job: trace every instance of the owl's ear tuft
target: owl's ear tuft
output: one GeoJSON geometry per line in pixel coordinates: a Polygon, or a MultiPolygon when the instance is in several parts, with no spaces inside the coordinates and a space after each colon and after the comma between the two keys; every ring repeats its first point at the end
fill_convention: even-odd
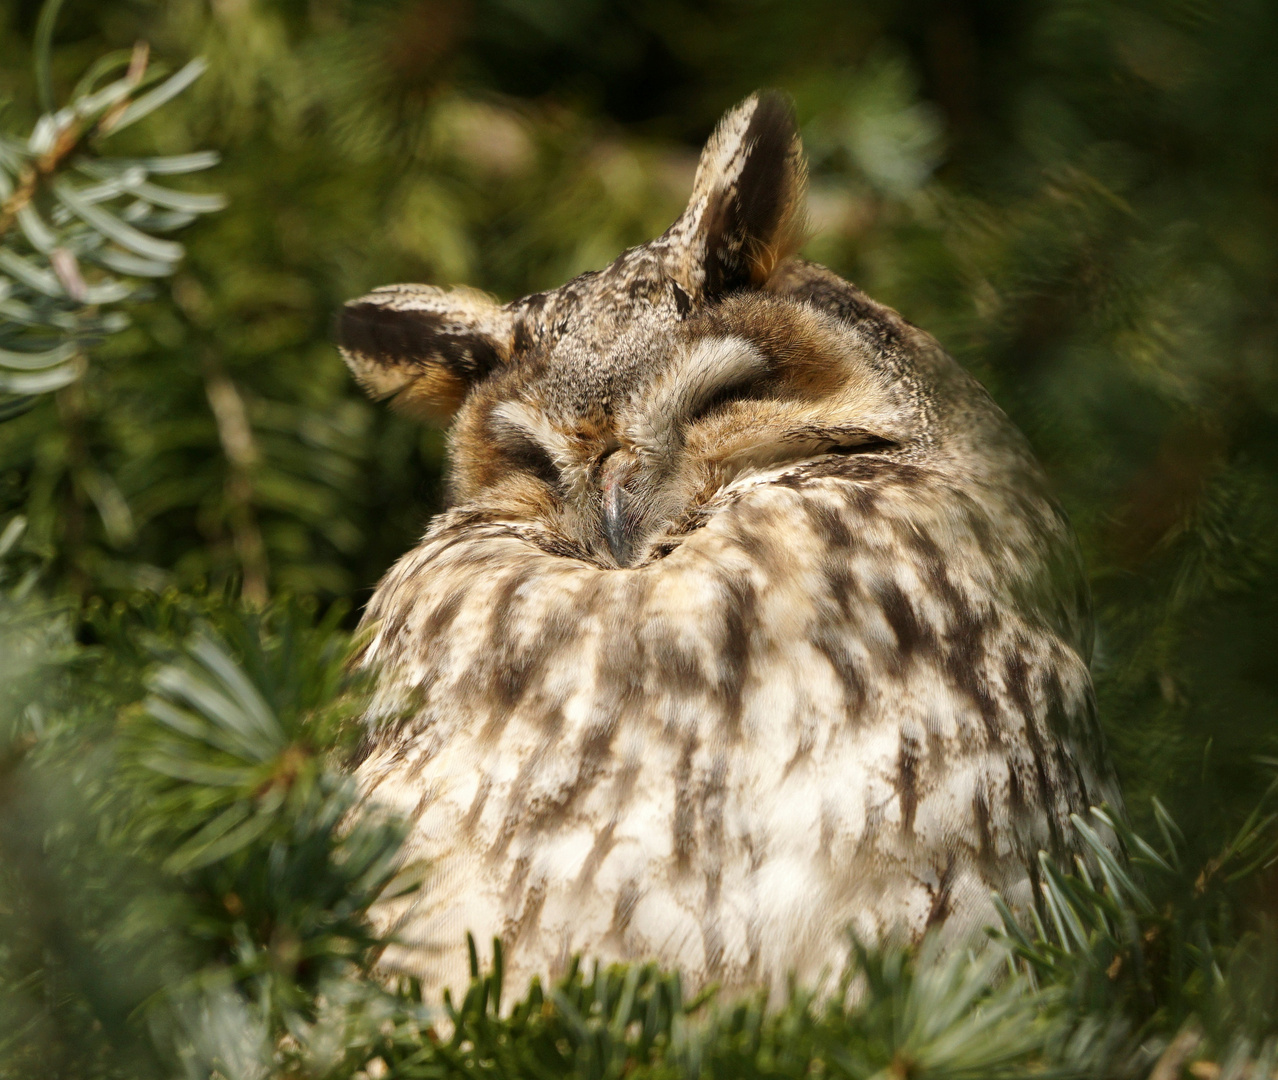
{"type": "Polygon", "coordinates": [[[723,117],[702,153],[689,206],[674,231],[687,235],[687,267],[684,274],[705,298],[712,301],[734,290],[764,285],[777,266],[800,246],[805,228],[806,164],[792,104],[786,94],[769,92],[753,95],[723,117]]]}
{"type": "Polygon", "coordinates": [[[336,334],[339,347],[356,380],[374,399],[391,399],[394,408],[423,419],[446,420],[457,409],[471,387],[510,359],[515,332],[513,315],[483,293],[463,288],[448,290],[422,285],[399,285],[382,288],[346,304],[337,321],[336,334]]]}

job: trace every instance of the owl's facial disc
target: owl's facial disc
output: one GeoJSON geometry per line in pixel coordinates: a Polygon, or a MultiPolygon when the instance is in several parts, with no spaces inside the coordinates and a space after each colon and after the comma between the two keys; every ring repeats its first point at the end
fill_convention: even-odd
{"type": "Polygon", "coordinates": [[[556,552],[572,552],[601,566],[629,569],[674,549],[686,532],[708,522],[734,484],[766,482],[769,475],[830,454],[890,453],[909,441],[915,423],[891,379],[877,366],[874,352],[842,323],[807,306],[772,297],[743,294],[671,330],[666,328],[598,361],[617,376],[616,392],[606,408],[595,398],[582,404],[561,388],[575,368],[553,353],[546,355],[539,374],[495,380],[463,410],[455,437],[486,448],[455,474],[457,499],[484,506],[556,552]]]}

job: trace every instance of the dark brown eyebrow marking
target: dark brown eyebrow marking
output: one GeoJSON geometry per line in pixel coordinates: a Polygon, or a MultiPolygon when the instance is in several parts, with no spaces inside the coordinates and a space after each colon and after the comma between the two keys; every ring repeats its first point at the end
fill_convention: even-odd
{"type": "Polygon", "coordinates": [[[489,422],[489,430],[495,447],[514,469],[531,474],[548,485],[557,488],[560,482],[561,474],[549,452],[539,443],[520,427],[497,420],[489,422]]]}
{"type": "Polygon", "coordinates": [[[770,373],[751,371],[743,375],[736,375],[726,381],[706,398],[699,400],[686,412],[684,420],[693,421],[704,418],[734,402],[759,398],[766,396],[760,391],[771,389],[775,382],[770,373]]]}

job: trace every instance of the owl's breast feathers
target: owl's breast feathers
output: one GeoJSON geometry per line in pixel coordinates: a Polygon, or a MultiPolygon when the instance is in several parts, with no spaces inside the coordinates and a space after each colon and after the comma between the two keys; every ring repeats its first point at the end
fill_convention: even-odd
{"type": "Polygon", "coordinates": [[[409,853],[431,861],[435,876],[420,898],[382,909],[382,919],[401,922],[404,944],[386,958],[439,986],[465,983],[465,930],[504,937],[512,978],[555,971],[576,951],[604,958],[657,957],[696,982],[779,985],[790,971],[811,979],[842,953],[848,924],[865,935],[917,934],[942,920],[955,933],[991,920],[990,889],[1026,904],[1038,849],[1066,855],[1072,844],[1069,814],[1118,797],[1099,737],[1085,655],[1087,616],[1068,527],[1048,500],[885,457],[834,457],[738,482],[667,555],[632,570],[603,569],[555,552],[530,526],[457,511],[439,517],[421,546],[400,561],[380,586],[367,615],[376,627],[365,660],[385,666],[376,713],[404,718],[374,726],[360,775],[370,797],[408,815],[415,822],[409,853]]]}

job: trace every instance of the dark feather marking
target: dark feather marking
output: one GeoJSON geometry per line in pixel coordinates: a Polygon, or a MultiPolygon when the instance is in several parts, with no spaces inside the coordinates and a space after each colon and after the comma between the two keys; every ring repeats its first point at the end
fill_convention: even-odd
{"type": "Polygon", "coordinates": [[[886,584],[877,592],[876,599],[897,640],[897,652],[893,660],[893,667],[899,674],[918,651],[932,648],[935,644],[935,632],[920,620],[911,602],[899,585],[894,581],[886,584]]]}
{"type": "Polygon", "coordinates": [[[1070,750],[1060,740],[1053,740],[1052,749],[1052,756],[1054,767],[1054,777],[1061,794],[1063,794],[1068,805],[1075,805],[1078,797],[1082,793],[1078,791],[1072,792],[1068,791],[1071,781],[1076,780],[1077,764],[1070,750]]]}
{"type": "MultiPolygon", "coordinates": [[[[707,865],[716,875],[719,871],[725,840],[723,827],[727,788],[728,766],[726,753],[718,753],[706,779],[702,792],[703,829],[707,855],[705,861],[707,865]]],[[[713,895],[717,899],[717,886],[713,895]]]]}
{"type": "Polygon", "coordinates": [[[703,946],[708,974],[715,976],[721,970],[725,948],[721,929],[720,908],[724,842],[724,813],[728,767],[725,755],[719,754],[716,759],[707,778],[702,797],[704,847],[705,887],[702,928],[703,946]]]}
{"type": "MultiPolygon", "coordinates": [[[[490,620],[492,647],[477,659],[472,672],[468,672],[468,682],[486,682],[494,704],[490,717],[483,730],[484,738],[492,740],[497,738],[530,687],[540,685],[545,669],[564,646],[577,641],[580,611],[562,604],[555,605],[539,625],[537,634],[520,635],[521,620],[517,617],[520,588],[537,577],[535,569],[524,568],[505,578],[497,592],[490,620]]],[[[545,714],[557,723],[556,711],[547,707],[545,714]]]]}
{"type": "Polygon", "coordinates": [[[682,644],[674,635],[661,635],[651,644],[652,662],[659,672],[662,688],[667,689],[676,697],[683,699],[709,692],[710,683],[702,669],[696,653],[682,644]]]}
{"type": "Polygon", "coordinates": [[[855,659],[847,646],[846,635],[842,632],[824,628],[815,632],[811,643],[829,662],[842,687],[844,707],[849,721],[855,721],[864,706],[865,698],[865,686],[855,659]]]}
{"type": "Polygon", "coordinates": [[[520,914],[516,920],[505,928],[502,934],[503,943],[508,948],[517,944],[526,933],[536,927],[547,897],[547,887],[544,881],[539,880],[527,890],[520,914]]]}
{"type": "Polygon", "coordinates": [[[517,354],[525,353],[533,347],[534,339],[526,321],[521,319],[515,321],[513,339],[513,351],[517,354]]]}
{"type": "Polygon", "coordinates": [[[845,621],[851,617],[851,598],[856,591],[856,579],[846,559],[836,557],[825,560],[823,564],[823,574],[826,585],[831,596],[838,608],[840,614],[845,621]]]}
{"type": "Polygon", "coordinates": [[[1031,720],[1034,711],[1029,686],[1027,665],[1023,653],[1027,643],[1017,637],[1009,651],[1004,664],[1004,686],[1027,723],[1031,720]]]}
{"type": "MultiPolygon", "coordinates": [[[[422,622],[422,630],[413,636],[421,644],[433,645],[450,627],[458,615],[466,596],[466,589],[451,589],[422,622]]],[[[396,642],[395,654],[405,654],[404,635],[412,607],[404,605],[397,605],[381,619],[381,633],[387,642],[396,642]]],[[[424,681],[423,689],[428,689],[433,680],[433,675],[424,681]]]]}
{"type": "Polygon", "coordinates": [[[1008,772],[1008,802],[1010,814],[1013,820],[1021,820],[1030,817],[1021,774],[1023,767],[1021,762],[1010,756],[1006,760],[1006,765],[1008,772]]]}
{"type": "Polygon", "coordinates": [[[637,276],[630,279],[626,286],[625,291],[631,302],[637,305],[654,305],[660,302],[663,298],[665,290],[664,282],[637,276]]]}
{"type": "Polygon", "coordinates": [[[927,758],[930,771],[934,774],[940,774],[944,768],[950,743],[943,735],[939,724],[934,720],[926,725],[927,758]]]}
{"type": "Polygon", "coordinates": [[[980,611],[961,597],[952,613],[951,624],[945,636],[944,667],[954,686],[967,695],[976,705],[984,725],[989,746],[1001,745],[1003,740],[998,721],[998,705],[991,694],[983,674],[983,667],[986,651],[985,639],[993,620],[992,613],[980,611]]]}
{"type": "Polygon", "coordinates": [[[757,873],[762,866],[766,858],[765,847],[751,831],[745,831],[741,837],[741,841],[747,852],[749,869],[752,874],[757,873]]]}
{"type": "Polygon", "coordinates": [[[810,499],[804,501],[801,505],[814,531],[822,540],[829,549],[838,550],[846,548],[851,544],[852,534],[843,518],[832,508],[822,503],[810,499]]]}
{"type": "Polygon", "coordinates": [[[1085,806],[1095,805],[1096,800],[1089,786],[1080,764],[1073,754],[1067,755],[1076,789],[1072,794],[1071,804],[1076,805],[1081,802],[1085,806]]]}
{"type": "Polygon", "coordinates": [[[1028,715],[1024,727],[1025,737],[1033,765],[1040,808],[1047,822],[1053,851],[1058,850],[1060,841],[1059,830],[1055,808],[1055,790],[1048,772],[1047,755],[1036,718],[1028,715]]]}
{"type": "Polygon", "coordinates": [[[644,702],[644,680],[649,667],[649,643],[642,634],[635,634],[632,622],[615,617],[614,611],[639,612],[644,610],[649,590],[646,577],[639,575],[629,575],[622,588],[593,594],[590,599],[590,610],[595,612],[606,595],[608,607],[602,612],[605,631],[596,659],[596,678],[600,693],[598,708],[600,716],[614,720],[634,713],[635,708],[644,702]]]}
{"type": "Polygon", "coordinates": [[[725,946],[719,919],[715,917],[704,920],[702,926],[702,937],[706,976],[711,979],[718,977],[722,971],[725,951],[725,946]]]}
{"type": "Polygon", "coordinates": [[[386,736],[384,732],[369,730],[365,730],[354,750],[347,759],[346,766],[353,771],[359,768],[383,742],[386,736]]]}
{"type": "Polygon", "coordinates": [[[903,735],[900,742],[897,763],[897,772],[895,785],[901,807],[902,825],[902,832],[907,835],[913,835],[918,802],[918,772],[920,761],[920,746],[917,740],[910,736],[903,735]]]}
{"type": "Polygon", "coordinates": [[[913,522],[902,525],[897,531],[900,538],[907,547],[916,553],[926,567],[930,569],[935,568],[943,572],[944,566],[943,556],[940,548],[926,528],[919,527],[913,522]]]}
{"type": "Polygon", "coordinates": [[[743,974],[743,979],[747,981],[758,981],[758,977],[762,947],[763,930],[758,919],[751,917],[747,923],[746,931],[747,939],[747,961],[743,974]]]}
{"type": "Polygon", "coordinates": [[[571,783],[555,794],[535,801],[527,806],[524,812],[524,827],[530,831],[543,831],[557,824],[562,825],[576,802],[591,789],[604,773],[616,728],[615,718],[610,722],[597,725],[585,731],[577,751],[577,771],[571,783]]]}
{"type": "Polygon", "coordinates": [[[437,799],[439,793],[436,786],[428,784],[420,789],[421,793],[413,809],[407,816],[407,820],[412,821],[420,820],[432,802],[437,799]]]}
{"type": "Polygon", "coordinates": [[[641,896],[641,891],[637,881],[627,881],[620,889],[613,910],[608,937],[615,939],[621,939],[627,930],[641,896]]]}
{"type": "Polygon", "coordinates": [[[584,861],[575,886],[578,891],[589,889],[595,874],[615,845],[615,829],[621,813],[628,802],[639,772],[639,762],[631,762],[621,766],[614,779],[612,797],[613,816],[604,828],[597,833],[591,849],[584,861]]]}
{"type": "Polygon", "coordinates": [[[876,506],[879,496],[877,491],[870,485],[863,483],[846,484],[843,493],[843,497],[849,508],[862,520],[872,519],[876,513],[876,506]]]}
{"type": "Polygon", "coordinates": [[[686,872],[690,867],[697,848],[696,829],[696,793],[693,789],[692,761],[698,746],[697,736],[693,731],[686,739],[679,758],[675,778],[675,807],[672,819],[672,845],[677,869],[686,872]]]}
{"type": "MultiPolygon", "coordinates": [[[[420,684],[421,691],[429,691],[438,675],[439,662],[444,651],[440,647],[440,642],[459,614],[467,595],[467,589],[452,589],[425,617],[420,628],[411,638],[420,648],[419,658],[425,661],[428,673],[420,684]]],[[[382,631],[388,640],[398,640],[393,653],[403,657],[409,653],[403,640],[407,627],[407,618],[413,609],[405,605],[397,605],[382,623],[382,631]]],[[[394,727],[401,729],[416,719],[406,716],[394,727]]]]}
{"type": "Polygon", "coordinates": [[[479,334],[455,334],[442,332],[443,318],[439,312],[393,309],[377,303],[356,302],[346,305],[339,317],[338,336],[343,348],[382,364],[409,363],[422,367],[434,361],[468,382],[483,378],[497,366],[501,358],[493,343],[479,334]]]}
{"type": "Polygon", "coordinates": [[[985,871],[987,879],[996,862],[994,843],[991,831],[990,813],[985,791],[978,787],[973,798],[972,808],[978,843],[977,858],[985,871]]]}
{"type": "MultiPolygon", "coordinates": [[[[873,500],[877,498],[877,487],[887,485],[899,488],[915,487],[933,476],[930,470],[877,455],[851,454],[831,456],[802,467],[796,475],[808,480],[832,478],[856,482],[871,489],[867,492],[873,500]]],[[[857,484],[849,484],[843,488],[846,498],[857,484]]]]}
{"type": "Polygon", "coordinates": [[[943,922],[950,913],[951,896],[956,860],[951,853],[947,858],[945,868],[941,875],[938,885],[935,889],[929,888],[932,900],[928,915],[925,921],[925,927],[930,928],[943,922]]]}
{"type": "Polygon", "coordinates": [[[434,639],[443,636],[453,624],[467,596],[467,590],[459,588],[451,590],[423,621],[421,635],[424,640],[434,639]]]}
{"type": "Polygon", "coordinates": [[[1059,675],[1057,665],[1048,665],[1041,682],[1041,691],[1046,704],[1046,726],[1049,733],[1058,737],[1069,735],[1069,712],[1065,703],[1065,692],[1059,675]]]}
{"type": "MultiPolygon", "coordinates": [[[[1053,759],[1057,776],[1062,784],[1077,774],[1077,765],[1070,749],[1074,743],[1074,711],[1067,702],[1067,695],[1060,678],[1058,666],[1052,665],[1043,679],[1047,709],[1046,716],[1046,729],[1051,738],[1053,759]]],[[[1087,789],[1085,783],[1078,794],[1087,789]]]]}
{"type": "Polygon", "coordinates": [[[492,781],[490,776],[485,775],[481,779],[471,804],[460,827],[460,832],[464,834],[471,834],[478,823],[491,790],[492,781]]]}
{"type": "Polygon", "coordinates": [[[517,662],[514,654],[518,653],[513,628],[517,622],[514,617],[518,591],[537,576],[533,568],[524,567],[508,575],[498,586],[491,607],[490,623],[492,647],[481,655],[476,665],[482,672],[490,673],[491,688],[497,707],[487,727],[490,739],[499,734],[510,714],[512,706],[516,703],[526,687],[528,671],[526,665],[517,662]]]}
{"type": "Polygon", "coordinates": [[[511,788],[512,792],[499,830],[488,852],[488,858],[493,859],[504,855],[516,833],[527,818],[526,794],[532,776],[548,755],[559,748],[559,741],[556,737],[563,724],[562,708],[547,710],[546,719],[542,722],[546,732],[534,751],[521,764],[511,788]]]}
{"type": "Polygon", "coordinates": [[[962,611],[968,606],[965,597],[949,576],[945,556],[928,531],[912,524],[902,524],[895,533],[906,546],[915,551],[921,559],[924,574],[933,594],[946,608],[952,619],[957,619],[962,611]]]}
{"type": "Polygon", "coordinates": [[[614,817],[601,829],[596,834],[591,849],[583,863],[574,885],[575,892],[582,895],[591,889],[594,877],[604,860],[616,844],[615,833],[618,818],[614,817]]]}
{"type": "Polygon", "coordinates": [[[835,834],[835,826],[832,814],[827,807],[822,807],[820,819],[818,853],[828,865],[832,856],[832,850],[835,834]]]}
{"type": "Polygon", "coordinates": [[[601,568],[605,565],[581,543],[557,533],[546,530],[539,529],[529,531],[523,538],[549,555],[581,561],[601,568]]]}
{"type": "Polygon", "coordinates": [[[691,301],[686,292],[676,283],[671,282],[671,286],[678,316],[681,320],[687,317],[691,309],[691,301]]]}
{"type": "Polygon", "coordinates": [[[718,661],[719,676],[717,689],[725,705],[725,720],[727,731],[735,739],[739,734],[742,700],[745,681],[748,673],[749,649],[752,634],[757,626],[757,595],[754,586],[746,580],[721,579],[721,595],[724,601],[722,613],[722,636],[718,661]]]}
{"type": "MultiPolygon", "coordinates": [[[[738,528],[732,532],[728,538],[734,544],[766,575],[771,575],[786,562],[785,554],[777,549],[773,542],[771,533],[766,528],[767,522],[763,522],[764,528],[755,527],[738,528]]],[[[754,526],[753,520],[743,523],[749,526],[754,526]]]]}
{"type": "Polygon", "coordinates": [[[964,515],[966,523],[982,553],[993,559],[997,559],[1002,546],[994,531],[987,512],[977,504],[965,500],[966,515],[964,515]]]}
{"type": "Polygon", "coordinates": [[[783,779],[789,777],[794,770],[801,764],[810,761],[812,753],[815,747],[815,738],[810,728],[805,726],[800,732],[796,744],[795,750],[786,764],[783,771],[783,779]]]}
{"type": "Polygon", "coordinates": [[[507,883],[503,899],[508,909],[513,911],[521,905],[531,865],[531,858],[526,853],[515,858],[507,883]]]}
{"type": "Polygon", "coordinates": [[[529,316],[535,316],[541,313],[546,306],[550,295],[546,292],[539,292],[530,294],[517,301],[516,305],[521,312],[529,316]]]}

